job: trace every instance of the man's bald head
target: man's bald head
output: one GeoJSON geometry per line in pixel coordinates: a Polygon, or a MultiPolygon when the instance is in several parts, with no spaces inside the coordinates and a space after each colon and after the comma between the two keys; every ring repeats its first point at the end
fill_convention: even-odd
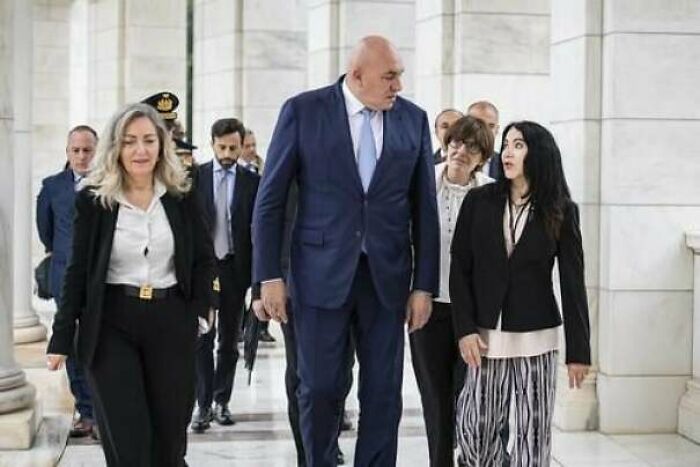
{"type": "Polygon", "coordinates": [[[352,93],[366,106],[374,110],[387,110],[392,107],[399,92],[402,88],[401,79],[404,69],[399,53],[390,41],[381,36],[374,35],[362,38],[350,54],[346,78],[347,83],[352,93]]]}

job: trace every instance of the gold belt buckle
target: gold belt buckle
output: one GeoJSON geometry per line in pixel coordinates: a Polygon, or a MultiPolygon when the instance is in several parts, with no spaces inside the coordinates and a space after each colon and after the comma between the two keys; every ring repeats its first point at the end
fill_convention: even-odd
{"type": "Polygon", "coordinates": [[[152,286],[144,285],[146,286],[141,286],[139,290],[139,298],[143,300],[151,300],[153,297],[153,288],[152,286]]]}

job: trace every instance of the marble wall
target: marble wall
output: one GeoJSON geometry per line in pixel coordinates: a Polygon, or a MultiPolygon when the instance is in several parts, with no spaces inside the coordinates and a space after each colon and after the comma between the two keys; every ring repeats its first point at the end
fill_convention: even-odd
{"type": "Polygon", "coordinates": [[[550,31],[550,0],[516,1],[416,0],[416,100],[426,108],[431,119],[443,108],[453,107],[464,111],[471,102],[484,99],[491,101],[499,108],[502,127],[511,120],[524,119],[547,122],[551,119],[549,77],[550,31]]]}
{"type": "Polygon", "coordinates": [[[264,157],[279,109],[286,98],[304,90],[306,86],[306,6],[304,0],[285,1],[263,0],[252,2],[236,2],[220,0],[197,0],[194,11],[194,47],[193,142],[201,147],[196,159],[203,161],[213,157],[210,147],[210,126],[217,118],[237,117],[256,133],[259,153],[264,157]]]}
{"type": "Polygon", "coordinates": [[[582,391],[569,391],[566,370],[562,353],[559,375],[555,424],[561,429],[574,430],[597,428],[598,422],[598,411],[596,391],[596,383],[598,360],[598,313],[600,289],[599,275],[600,185],[601,85],[601,63],[602,57],[601,42],[602,0],[563,0],[552,2],[551,21],[551,43],[550,54],[552,107],[550,126],[562,153],[564,169],[574,198],[579,205],[585,256],[586,283],[591,324],[592,360],[594,370],[586,380],[582,391]]]}
{"type": "Polygon", "coordinates": [[[416,45],[415,0],[308,0],[308,88],[324,86],[337,80],[346,70],[349,53],[359,40],[366,35],[379,34],[389,38],[397,48],[402,58],[405,70],[402,95],[410,99],[414,98],[414,78],[416,71],[414,60],[416,45]]]}

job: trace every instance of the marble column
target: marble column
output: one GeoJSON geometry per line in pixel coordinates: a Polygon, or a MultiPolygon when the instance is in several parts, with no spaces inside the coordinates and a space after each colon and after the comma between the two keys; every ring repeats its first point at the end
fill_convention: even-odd
{"type": "Polygon", "coordinates": [[[455,12],[456,4],[455,0],[449,0],[437,2],[428,0],[416,0],[415,5],[416,20],[415,29],[415,92],[416,100],[426,111],[430,118],[434,118],[444,108],[455,107],[463,111],[465,106],[461,103],[456,104],[454,98],[454,74],[456,57],[455,52],[456,43],[455,34],[455,12]]]}
{"type": "Polygon", "coordinates": [[[179,114],[186,115],[186,60],[187,0],[178,0],[166,2],[154,0],[97,0],[88,2],[87,16],[76,13],[75,18],[85,17],[88,25],[87,65],[88,77],[87,89],[88,95],[87,114],[83,120],[102,130],[108,119],[118,108],[128,102],[138,101],[156,92],[168,90],[176,94],[180,99],[179,114]]]}
{"type": "Polygon", "coordinates": [[[511,0],[494,2],[485,0],[475,1],[455,0],[453,105],[463,110],[472,102],[482,99],[490,100],[498,107],[502,124],[518,119],[527,119],[547,123],[550,119],[550,0],[521,1],[511,0]]]}
{"type": "Polygon", "coordinates": [[[0,153],[0,163],[6,170],[0,171],[0,449],[25,449],[30,447],[41,415],[34,410],[35,388],[27,383],[24,372],[18,367],[14,359],[12,318],[16,296],[14,292],[17,281],[24,279],[16,276],[14,265],[14,248],[23,243],[28,243],[27,238],[17,238],[13,224],[18,215],[27,215],[18,211],[16,185],[30,185],[30,179],[15,180],[15,161],[27,155],[17,153],[14,147],[15,135],[15,92],[18,79],[30,82],[30,74],[24,75],[15,72],[17,66],[26,71],[19,63],[23,57],[17,57],[16,41],[31,40],[25,35],[29,32],[17,26],[27,23],[27,9],[22,0],[0,0],[0,146],[6,149],[0,153]]]}
{"type": "Polygon", "coordinates": [[[551,89],[553,101],[551,127],[562,153],[565,172],[574,199],[579,205],[585,256],[586,281],[591,327],[592,370],[580,390],[569,390],[567,371],[565,364],[565,353],[561,351],[554,423],[561,430],[581,430],[598,428],[598,412],[596,383],[598,360],[598,333],[597,328],[599,285],[600,174],[601,97],[602,21],[602,0],[564,0],[552,2],[551,21],[551,89]]]}
{"type": "Polygon", "coordinates": [[[465,111],[469,104],[477,100],[489,100],[499,109],[502,126],[515,119],[528,119],[546,123],[550,120],[550,0],[523,1],[511,0],[488,1],[446,0],[416,0],[416,70],[416,100],[428,110],[428,117],[433,119],[441,109],[451,107],[465,111]]]}
{"type": "Polygon", "coordinates": [[[691,104],[700,101],[700,34],[700,10],[695,2],[663,2],[656,0],[602,0],[602,102],[601,113],[599,269],[599,370],[597,384],[599,402],[600,430],[604,433],[645,433],[676,432],[678,428],[678,408],[691,374],[693,314],[693,259],[686,247],[685,231],[700,229],[700,158],[696,157],[696,136],[700,131],[700,107],[691,104]]]}
{"type": "Polygon", "coordinates": [[[242,42],[243,2],[234,2],[227,0],[195,0],[193,16],[194,25],[193,38],[193,126],[192,131],[194,144],[201,148],[195,158],[202,162],[212,157],[209,147],[210,137],[210,126],[217,118],[232,117],[241,117],[242,111],[241,83],[242,79],[242,42]]]}
{"type": "Polygon", "coordinates": [[[678,432],[696,442],[700,443],[700,230],[686,233],[686,243],[693,253],[694,261],[693,313],[692,360],[692,378],[687,384],[685,393],[681,399],[678,412],[678,432]]]}
{"type": "Polygon", "coordinates": [[[415,0],[308,0],[308,87],[313,88],[328,85],[336,80],[345,72],[349,53],[360,38],[372,34],[380,34],[391,40],[400,52],[406,70],[403,79],[404,90],[402,92],[403,97],[414,98],[414,77],[417,71],[414,64],[414,52],[416,47],[415,26],[415,0]]]}
{"type": "MultiPolygon", "coordinates": [[[[21,57],[14,62],[12,71],[14,75],[14,128],[13,133],[14,153],[18,156],[14,158],[15,202],[14,209],[13,234],[15,239],[30,239],[33,235],[33,218],[30,214],[33,209],[32,182],[32,80],[26,78],[32,76],[33,62],[33,45],[32,4],[28,2],[20,2],[16,7],[14,28],[21,37],[13,43],[15,57],[21,57]]],[[[34,310],[31,303],[33,279],[32,268],[32,243],[27,241],[13,243],[13,309],[14,341],[19,344],[45,340],[47,331],[34,310]]]]}
{"type": "Polygon", "coordinates": [[[209,148],[211,124],[218,118],[233,117],[241,119],[246,126],[255,132],[260,156],[264,157],[281,106],[286,99],[306,89],[306,6],[303,0],[278,1],[274,0],[261,0],[253,2],[234,2],[222,0],[195,1],[194,24],[193,142],[202,148],[197,156],[201,162],[214,156],[209,148]]]}

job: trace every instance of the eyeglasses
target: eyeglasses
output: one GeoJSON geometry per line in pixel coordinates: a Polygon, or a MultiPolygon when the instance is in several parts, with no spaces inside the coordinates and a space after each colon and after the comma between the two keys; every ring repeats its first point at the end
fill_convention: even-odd
{"type": "Polygon", "coordinates": [[[482,154],[482,148],[474,142],[470,141],[467,142],[463,141],[453,141],[449,143],[448,148],[457,151],[463,146],[466,152],[472,155],[482,154]]]}

